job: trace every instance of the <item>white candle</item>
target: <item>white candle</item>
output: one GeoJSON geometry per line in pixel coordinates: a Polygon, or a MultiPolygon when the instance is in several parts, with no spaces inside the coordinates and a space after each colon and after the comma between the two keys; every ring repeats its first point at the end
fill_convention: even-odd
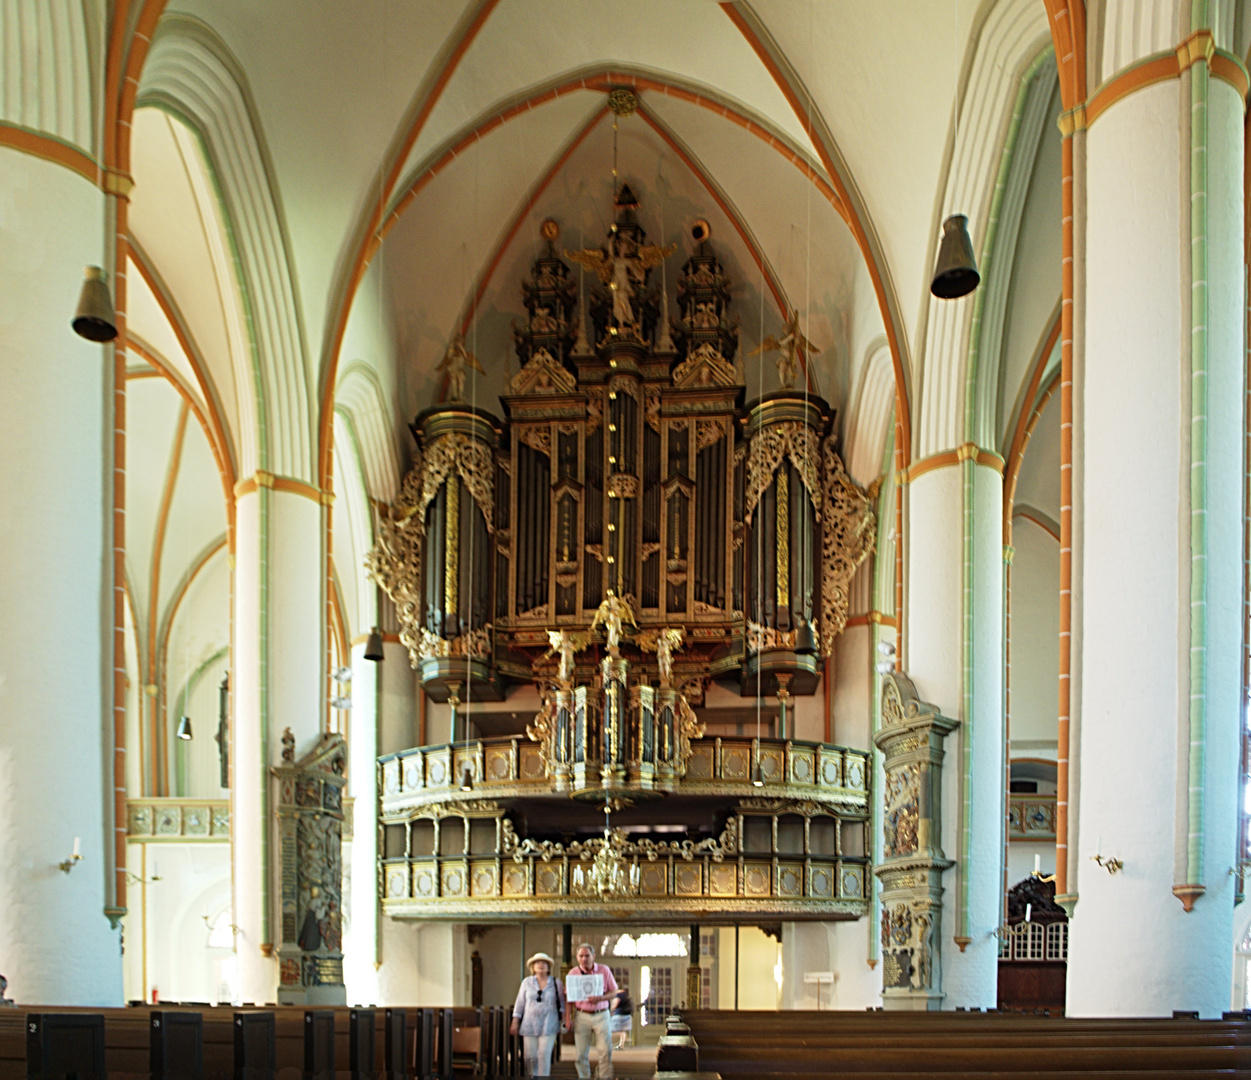
{"type": "Polygon", "coordinates": [[[1036,875],[1040,874],[1040,854],[1035,854],[1034,858],[1034,862],[1033,873],[1036,875]]]}
{"type": "Polygon", "coordinates": [[[80,837],[75,836],[73,844],[73,856],[80,857],[81,853],[80,849],[81,845],[80,837]]]}
{"type": "Polygon", "coordinates": [[[1027,904],[1025,916],[1025,922],[1028,923],[1031,921],[1032,908],[1032,904],[1028,903],[1027,904]]]}

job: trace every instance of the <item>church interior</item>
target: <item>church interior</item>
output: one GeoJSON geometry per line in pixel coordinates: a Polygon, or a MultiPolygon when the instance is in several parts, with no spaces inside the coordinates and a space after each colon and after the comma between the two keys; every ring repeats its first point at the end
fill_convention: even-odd
{"type": "Polygon", "coordinates": [[[22,1005],[507,1006],[535,951],[569,967],[576,943],[591,941],[636,1003],[632,1045],[654,1044],[669,1010],[1046,1011],[1071,1017],[1217,1017],[1247,1007],[1249,631],[1246,130],[1251,6],[1241,0],[451,0],[440,1],[0,0],[0,552],[0,870],[11,886],[0,916],[0,994],[22,1005]]]}

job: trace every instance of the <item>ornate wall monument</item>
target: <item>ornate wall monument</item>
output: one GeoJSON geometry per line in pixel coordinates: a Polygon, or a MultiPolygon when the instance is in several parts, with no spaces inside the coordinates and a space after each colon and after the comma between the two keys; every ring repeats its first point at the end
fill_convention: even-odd
{"type": "Polygon", "coordinates": [[[953,864],[941,850],[939,813],[944,739],[959,723],[940,714],[936,706],[920,701],[909,677],[899,672],[884,675],[881,696],[882,724],[873,741],[884,756],[883,815],[883,861],[873,870],[881,882],[881,940],[883,959],[883,1004],[885,1009],[906,1010],[939,1009],[942,1001],[939,935],[943,871],[953,864]]]}
{"type": "Polygon", "coordinates": [[[342,864],[343,790],[346,785],[346,742],[340,734],[324,734],[316,746],[298,761],[294,760],[294,742],[284,737],[283,763],[271,770],[277,786],[276,810],[280,859],[280,939],[277,949],[280,977],[278,1003],[317,1005],[347,1004],[343,976],[342,927],[342,864]]]}

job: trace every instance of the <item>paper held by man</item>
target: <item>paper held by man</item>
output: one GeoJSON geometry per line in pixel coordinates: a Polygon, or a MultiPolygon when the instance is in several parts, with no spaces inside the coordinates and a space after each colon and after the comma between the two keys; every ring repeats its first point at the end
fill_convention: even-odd
{"type": "Polygon", "coordinates": [[[600,974],[586,974],[575,970],[566,976],[567,997],[570,1002],[578,1002],[601,996],[605,993],[604,975],[600,974]]]}

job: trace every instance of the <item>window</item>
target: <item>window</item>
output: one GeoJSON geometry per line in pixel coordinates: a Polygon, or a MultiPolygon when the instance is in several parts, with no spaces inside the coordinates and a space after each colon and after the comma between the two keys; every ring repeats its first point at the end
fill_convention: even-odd
{"type": "Polygon", "coordinates": [[[636,938],[628,933],[604,940],[603,954],[624,957],[679,957],[688,955],[688,945],[685,935],[674,933],[643,933],[636,938]]]}

